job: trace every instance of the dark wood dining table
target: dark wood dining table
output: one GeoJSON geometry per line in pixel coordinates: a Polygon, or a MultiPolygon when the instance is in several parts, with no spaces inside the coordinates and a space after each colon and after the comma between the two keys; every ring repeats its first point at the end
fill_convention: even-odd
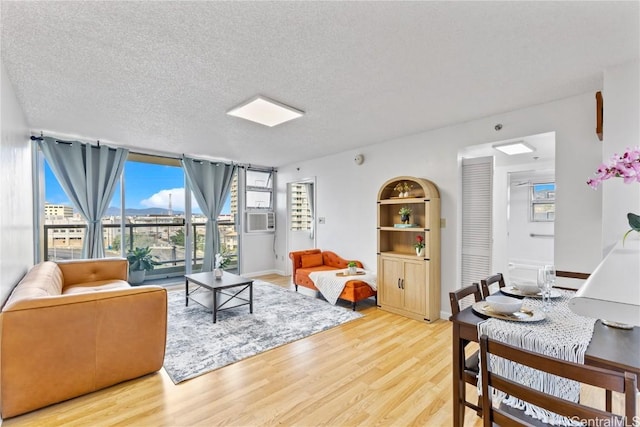
{"type": "MultiPolygon", "coordinates": [[[[595,324],[592,338],[587,348],[584,360],[584,364],[618,371],[635,373],[640,379],[640,327],[635,327],[630,330],[616,329],[603,324],[599,319],[595,324]]],[[[474,312],[470,306],[450,318],[453,324],[452,342],[453,394],[453,427],[463,426],[465,411],[465,390],[466,384],[462,375],[462,367],[465,359],[464,348],[465,341],[472,342],[479,342],[477,324],[489,318],[474,312]]]]}

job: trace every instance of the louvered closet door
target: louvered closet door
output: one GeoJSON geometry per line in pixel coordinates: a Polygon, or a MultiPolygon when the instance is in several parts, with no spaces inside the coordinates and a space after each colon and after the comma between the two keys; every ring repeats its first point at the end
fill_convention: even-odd
{"type": "Polygon", "coordinates": [[[493,157],[483,157],[481,158],[463,159],[462,164],[462,255],[461,288],[470,285],[474,282],[478,282],[491,274],[492,242],[492,219],[493,157]]]}

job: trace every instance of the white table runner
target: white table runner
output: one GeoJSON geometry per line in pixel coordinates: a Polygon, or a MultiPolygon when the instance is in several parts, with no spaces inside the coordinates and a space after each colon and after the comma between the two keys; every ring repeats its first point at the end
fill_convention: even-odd
{"type": "Polygon", "coordinates": [[[345,276],[336,276],[336,273],[346,270],[315,271],[309,274],[310,278],[326,300],[335,305],[339,296],[342,292],[347,282],[353,280],[359,280],[365,282],[374,290],[376,290],[376,274],[369,271],[358,269],[366,274],[361,275],[345,276]]]}
{"type": "MultiPolygon", "coordinates": [[[[546,315],[546,319],[535,323],[508,321],[491,318],[478,324],[478,334],[512,345],[553,357],[577,363],[584,363],[584,356],[592,336],[596,320],[577,315],[570,310],[567,300],[576,293],[572,291],[559,290],[562,296],[551,300],[551,310],[546,315]]],[[[545,393],[560,397],[578,403],[580,391],[579,383],[531,369],[495,356],[490,356],[490,370],[523,384],[537,389],[545,393]]],[[[494,399],[500,400],[512,407],[525,410],[525,414],[554,425],[579,425],[566,418],[519,400],[494,391],[494,399]]],[[[525,298],[523,306],[541,311],[543,304],[541,299],[525,298]]],[[[478,381],[479,391],[482,383],[478,381]]]]}

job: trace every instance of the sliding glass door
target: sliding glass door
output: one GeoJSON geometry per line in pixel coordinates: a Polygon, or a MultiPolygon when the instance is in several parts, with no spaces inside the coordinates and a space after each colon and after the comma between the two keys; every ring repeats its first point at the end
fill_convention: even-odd
{"type": "MultiPolygon", "coordinates": [[[[128,252],[137,248],[149,248],[155,261],[159,263],[152,271],[147,271],[145,281],[183,275],[187,273],[200,271],[204,252],[205,218],[187,186],[179,159],[130,153],[124,168],[121,185],[118,187],[103,220],[105,257],[126,257],[128,252]]],[[[86,229],[86,222],[73,207],[44,159],[42,202],[44,213],[41,242],[43,247],[42,260],[76,259],[81,257],[81,251],[86,229]]],[[[228,196],[218,220],[222,251],[231,259],[227,270],[238,271],[239,242],[236,227],[238,200],[238,182],[236,173],[231,191],[228,196]]]]}
{"type": "Polygon", "coordinates": [[[125,164],[123,177],[124,183],[124,209],[121,210],[125,226],[123,236],[120,236],[114,249],[124,255],[136,248],[149,248],[155,261],[159,263],[153,270],[147,272],[146,278],[150,279],[185,274],[185,254],[187,250],[185,235],[185,197],[184,174],[178,160],[151,156],[145,156],[133,154],[125,164]]]}

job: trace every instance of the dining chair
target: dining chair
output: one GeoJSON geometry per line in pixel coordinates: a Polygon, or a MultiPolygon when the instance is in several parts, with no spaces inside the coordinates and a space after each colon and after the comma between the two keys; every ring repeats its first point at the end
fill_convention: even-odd
{"type": "MultiPolygon", "coordinates": [[[[470,300],[470,296],[473,295],[473,302],[477,302],[483,299],[478,282],[471,285],[449,293],[452,316],[459,313],[464,307],[462,306],[463,302],[470,300]]],[[[464,365],[460,370],[464,382],[477,386],[478,381],[479,365],[478,350],[464,359],[464,365]]],[[[463,394],[462,396],[465,406],[475,410],[479,417],[482,410],[479,396],[477,405],[467,401],[463,394]]],[[[462,346],[462,352],[469,342],[465,341],[462,346]]]]}
{"type": "Polygon", "coordinates": [[[498,289],[503,288],[506,286],[502,273],[498,273],[481,280],[482,297],[485,298],[490,295],[490,286],[494,284],[494,283],[498,283],[498,289]]]}
{"type": "Polygon", "coordinates": [[[481,374],[483,421],[485,427],[495,424],[503,426],[516,425],[546,425],[526,414],[521,410],[512,408],[502,403],[497,407],[492,406],[489,387],[505,392],[510,396],[563,416],[592,425],[625,425],[634,421],[637,413],[636,400],[637,375],[627,372],[623,373],[561,360],[496,341],[482,334],[480,342],[481,374]],[[494,355],[535,369],[582,383],[624,394],[625,410],[624,416],[614,414],[609,410],[601,410],[579,403],[566,400],[537,390],[490,371],[486,362],[490,355],[494,355]]]}

